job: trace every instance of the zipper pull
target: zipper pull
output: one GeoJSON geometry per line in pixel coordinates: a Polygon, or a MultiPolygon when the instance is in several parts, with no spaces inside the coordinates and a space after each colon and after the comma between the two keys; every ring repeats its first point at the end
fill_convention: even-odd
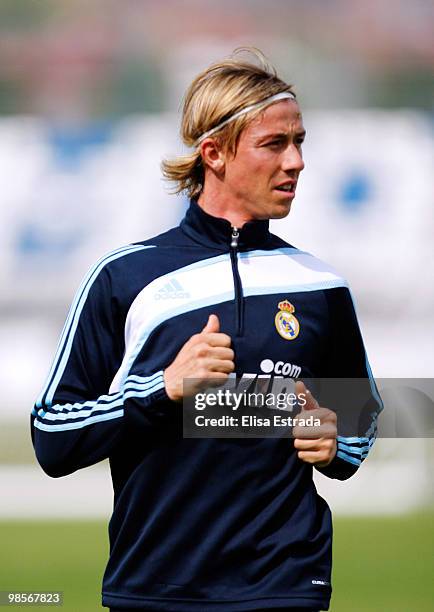
{"type": "Polygon", "coordinates": [[[232,229],[232,233],[231,248],[235,249],[238,247],[239,231],[236,227],[233,227],[232,229]]]}

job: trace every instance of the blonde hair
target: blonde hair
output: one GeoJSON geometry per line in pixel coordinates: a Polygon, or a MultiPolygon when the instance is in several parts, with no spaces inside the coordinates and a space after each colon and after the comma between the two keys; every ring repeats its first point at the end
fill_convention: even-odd
{"type": "MultiPolygon", "coordinates": [[[[205,172],[200,149],[197,143],[201,136],[244,108],[262,101],[277,94],[288,92],[295,96],[291,86],[278,77],[275,69],[258,49],[252,47],[236,49],[229,58],[213,64],[196,77],[185,94],[180,132],[184,144],[195,149],[191,154],[163,160],[161,166],[164,177],[175,184],[174,193],[184,192],[190,197],[198,197],[203,187],[205,172]],[[256,58],[258,65],[237,56],[240,52],[248,52],[256,58]]],[[[259,108],[246,113],[224,125],[217,131],[215,137],[224,149],[234,155],[241,132],[264,108],[259,108]]]]}

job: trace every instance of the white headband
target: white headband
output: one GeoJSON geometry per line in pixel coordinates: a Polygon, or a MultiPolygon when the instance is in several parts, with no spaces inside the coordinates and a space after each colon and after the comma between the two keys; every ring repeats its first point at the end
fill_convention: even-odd
{"type": "Polygon", "coordinates": [[[203,133],[196,141],[194,146],[198,146],[204,139],[210,136],[221,129],[226,125],[231,122],[243,115],[253,110],[260,109],[280,100],[287,99],[291,99],[295,100],[296,98],[294,94],[290,92],[281,92],[270,97],[257,103],[248,106],[242,109],[213,128],[203,133]]]}

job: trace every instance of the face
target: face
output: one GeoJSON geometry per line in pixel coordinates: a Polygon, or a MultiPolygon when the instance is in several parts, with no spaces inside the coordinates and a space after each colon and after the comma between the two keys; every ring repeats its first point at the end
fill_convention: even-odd
{"type": "Polygon", "coordinates": [[[297,103],[292,100],[283,100],[268,107],[244,129],[240,136],[235,156],[228,154],[224,155],[224,175],[221,186],[230,205],[247,221],[258,219],[276,219],[285,217],[289,212],[294,198],[299,175],[304,167],[301,148],[305,135],[301,114],[297,103]]]}

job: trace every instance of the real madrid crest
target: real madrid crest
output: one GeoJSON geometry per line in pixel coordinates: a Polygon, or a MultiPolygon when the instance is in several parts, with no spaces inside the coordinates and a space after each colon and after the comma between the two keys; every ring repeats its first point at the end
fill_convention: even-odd
{"type": "Polygon", "coordinates": [[[295,308],[289,301],[285,300],[278,304],[279,310],[275,317],[275,323],[276,329],[280,336],[287,340],[294,340],[298,336],[300,329],[300,325],[298,319],[294,316],[295,308]]]}

